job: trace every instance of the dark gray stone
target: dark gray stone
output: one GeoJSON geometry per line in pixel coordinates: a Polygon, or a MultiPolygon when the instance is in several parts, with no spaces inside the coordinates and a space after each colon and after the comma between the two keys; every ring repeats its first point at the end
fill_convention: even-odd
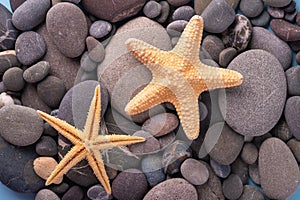
{"type": "Polygon", "coordinates": [[[284,141],[285,142],[286,142],[291,139],[293,135],[292,134],[285,120],[281,119],[271,131],[272,135],[284,141]]]}
{"type": "Polygon", "coordinates": [[[162,156],[159,154],[152,154],[154,155],[149,155],[143,158],[141,162],[141,166],[142,170],[146,177],[149,185],[151,187],[153,187],[166,179],[166,176],[163,169],[162,162],[162,156]]]}
{"type": "Polygon", "coordinates": [[[256,187],[249,185],[245,185],[243,189],[243,192],[239,199],[240,200],[263,200],[265,199],[263,195],[256,187]]]}
{"type": "Polygon", "coordinates": [[[7,90],[14,91],[16,92],[22,90],[25,85],[25,82],[23,78],[23,70],[17,67],[13,67],[7,70],[6,71],[3,76],[3,82],[7,90]]]}
{"type": "Polygon", "coordinates": [[[243,191],[243,184],[239,176],[235,174],[231,174],[227,179],[225,179],[222,185],[223,194],[227,199],[232,200],[238,199],[241,195],[243,191]]]}
{"type": "Polygon", "coordinates": [[[283,9],[275,7],[269,6],[267,7],[267,11],[273,18],[277,18],[279,19],[284,18],[284,14],[285,14],[283,9]]]}
{"type": "Polygon", "coordinates": [[[164,23],[167,19],[169,15],[170,9],[170,7],[167,1],[160,1],[159,3],[161,6],[161,12],[160,16],[157,17],[156,20],[157,21],[160,23],[164,23]]]}
{"type": "Polygon", "coordinates": [[[149,133],[145,131],[141,130],[134,133],[133,136],[142,137],[146,138],[146,141],[141,143],[133,144],[129,146],[129,150],[136,155],[145,155],[158,152],[160,149],[160,145],[159,141],[155,138],[149,133]]]}
{"type": "Polygon", "coordinates": [[[252,25],[255,26],[265,27],[266,26],[269,24],[270,16],[267,11],[264,10],[260,15],[252,19],[251,20],[252,25]]]}
{"type": "Polygon", "coordinates": [[[295,157],[298,163],[300,160],[300,141],[293,138],[294,139],[289,140],[287,143],[288,146],[291,150],[295,157]]]}
{"type": "Polygon", "coordinates": [[[202,46],[203,50],[205,50],[210,55],[212,59],[218,63],[219,61],[219,56],[221,52],[225,49],[225,47],[221,39],[218,37],[214,35],[209,35],[205,37],[202,42],[202,46]]]}
{"type": "Polygon", "coordinates": [[[12,15],[10,11],[4,6],[1,3],[0,5],[0,39],[0,51],[2,51],[10,49],[14,49],[15,42],[18,35],[18,33],[17,29],[13,26],[12,21],[12,15]]]}
{"type": "Polygon", "coordinates": [[[16,56],[16,52],[13,50],[8,50],[6,51],[0,52],[0,74],[3,75],[6,70],[12,67],[20,67],[21,65],[21,64],[18,60],[16,56]]]}
{"type": "Polygon", "coordinates": [[[233,59],[237,54],[237,50],[236,49],[232,47],[228,47],[228,48],[222,50],[219,55],[219,64],[223,67],[227,67],[227,66],[233,59]]]}
{"type": "Polygon", "coordinates": [[[79,200],[83,199],[84,195],[84,191],[83,190],[81,187],[74,185],[76,186],[73,186],[70,188],[68,190],[63,196],[61,200],[74,200],[78,199],[79,200]]]}
{"type": "Polygon", "coordinates": [[[170,5],[177,7],[187,4],[192,0],[167,0],[170,5]]]}
{"type": "Polygon", "coordinates": [[[248,181],[248,164],[247,164],[244,162],[243,161],[239,156],[231,165],[231,170],[232,174],[235,174],[239,176],[242,181],[243,184],[246,184],[248,181]]]}
{"type": "Polygon", "coordinates": [[[275,7],[283,7],[289,5],[292,0],[263,0],[267,5],[275,7]]]}
{"type": "Polygon", "coordinates": [[[188,21],[192,18],[195,13],[194,9],[190,6],[182,6],[178,8],[173,12],[172,17],[172,18],[175,22],[175,20],[183,20],[188,21]]]}
{"type": "Polygon", "coordinates": [[[230,165],[224,165],[220,164],[212,159],[210,159],[210,165],[212,169],[217,176],[221,178],[225,178],[228,177],[231,171],[231,169],[230,165]]]}
{"type": "Polygon", "coordinates": [[[166,29],[169,35],[173,37],[179,37],[188,23],[188,21],[182,20],[177,20],[175,21],[174,21],[169,24],[168,25],[166,29]]]}
{"type": "Polygon", "coordinates": [[[161,13],[162,6],[158,2],[151,0],[152,1],[148,1],[145,5],[143,9],[143,13],[149,18],[153,18],[158,17],[161,13]]]}
{"type": "Polygon", "coordinates": [[[280,38],[285,41],[296,41],[300,40],[300,27],[293,24],[285,20],[279,19],[274,19],[270,21],[270,26],[275,34],[280,38]]]}
{"type": "Polygon", "coordinates": [[[91,72],[95,70],[97,68],[98,64],[91,59],[88,52],[86,52],[82,55],[80,63],[81,69],[85,71],[86,72],[91,72]]]}
{"type": "Polygon", "coordinates": [[[256,146],[254,144],[250,143],[245,143],[243,148],[241,152],[241,157],[244,162],[248,164],[254,164],[256,161],[258,157],[258,150],[256,146]]]}
{"type": "Polygon", "coordinates": [[[259,15],[260,15],[264,8],[264,5],[262,1],[260,0],[251,0],[253,1],[245,0],[241,0],[239,6],[240,9],[242,13],[246,16],[250,18],[257,17],[259,15]]]}
{"type": "Polygon", "coordinates": [[[52,137],[48,136],[42,136],[38,142],[37,143],[35,148],[37,154],[41,156],[55,156],[57,154],[58,150],[57,144],[56,143],[52,137]]]}
{"type": "Polygon", "coordinates": [[[180,169],[182,176],[189,182],[194,185],[202,185],[206,183],[208,181],[209,177],[209,172],[206,166],[197,160],[193,159],[194,158],[189,158],[184,161],[181,166],[180,169]]]}
{"type": "Polygon", "coordinates": [[[105,190],[102,186],[103,185],[98,184],[93,186],[88,189],[87,194],[88,198],[92,200],[111,200],[112,198],[112,196],[107,194],[105,190]]]}
{"type": "Polygon", "coordinates": [[[24,71],[23,76],[24,80],[29,83],[35,83],[40,81],[46,77],[50,71],[50,66],[49,62],[45,61],[41,61],[28,68],[24,71]]]}

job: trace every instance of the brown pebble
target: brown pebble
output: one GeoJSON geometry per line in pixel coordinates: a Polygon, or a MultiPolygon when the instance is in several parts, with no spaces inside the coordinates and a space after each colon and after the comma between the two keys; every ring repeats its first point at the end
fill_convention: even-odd
{"type": "MultiPolygon", "coordinates": [[[[33,165],[34,170],[37,175],[45,180],[48,178],[57,165],[58,164],[54,158],[50,157],[39,157],[34,160],[33,165]]],[[[52,183],[59,184],[62,182],[63,178],[63,176],[56,178],[52,183]]]]}
{"type": "Polygon", "coordinates": [[[280,38],[285,41],[296,41],[300,40],[300,27],[298,26],[296,26],[284,20],[280,19],[273,19],[270,24],[270,26],[276,35],[280,38]]]}

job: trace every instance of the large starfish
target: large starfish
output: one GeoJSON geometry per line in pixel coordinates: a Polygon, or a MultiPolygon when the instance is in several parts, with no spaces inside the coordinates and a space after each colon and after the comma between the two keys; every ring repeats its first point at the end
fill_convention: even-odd
{"type": "Polygon", "coordinates": [[[135,57],[151,71],[152,75],[152,81],[126,105],[125,110],[128,114],[133,115],[145,111],[158,104],[165,102],[171,102],[175,107],[184,131],[189,139],[194,139],[198,137],[200,128],[199,119],[198,96],[204,91],[219,88],[226,88],[240,85],[243,80],[243,76],[239,73],[232,70],[213,67],[208,66],[202,63],[199,58],[199,53],[204,23],[202,17],[195,15],[187,25],[175,47],[170,51],[163,51],[140,40],[131,38],[126,41],[127,48],[131,53],[135,57]]]}
{"type": "Polygon", "coordinates": [[[109,179],[106,172],[100,151],[105,149],[132,144],[145,141],[145,138],[132,136],[120,135],[98,135],[100,118],[101,108],[101,97],[99,84],[95,89],[95,93],[90,106],[85,126],[83,131],[77,129],[73,126],[62,120],[49,115],[41,111],[37,111],[39,115],[65,137],[75,145],[72,148],[65,156],[56,167],[51,174],[47,179],[45,185],[49,185],[68,171],[75,165],[82,160],[86,159],[94,172],[96,176],[101,183],[108,194],[111,194],[111,188],[109,183],[109,179]]]}

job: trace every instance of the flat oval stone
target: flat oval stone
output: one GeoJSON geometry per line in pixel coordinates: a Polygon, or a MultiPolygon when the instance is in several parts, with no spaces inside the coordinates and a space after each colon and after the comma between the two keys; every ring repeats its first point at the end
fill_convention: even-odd
{"type": "Polygon", "coordinates": [[[4,6],[1,3],[0,6],[0,47],[0,51],[2,51],[10,49],[14,49],[14,46],[18,33],[17,29],[13,26],[12,21],[12,15],[10,11],[4,6]]]}
{"type": "MultiPolygon", "coordinates": [[[[169,35],[173,37],[179,37],[188,23],[188,21],[182,20],[176,20],[174,21],[169,24],[168,25],[166,29],[169,35]]],[[[177,41],[176,42],[177,44],[177,41]]]]}
{"type": "Polygon", "coordinates": [[[93,22],[89,29],[89,32],[92,37],[96,38],[100,38],[104,37],[109,34],[109,33],[112,29],[112,25],[109,22],[101,20],[100,20],[93,22]]]}
{"type": "MultiPolygon", "coordinates": [[[[36,174],[40,177],[45,180],[47,180],[47,179],[50,175],[57,165],[58,164],[56,160],[52,157],[37,157],[33,162],[33,167],[36,174]]],[[[62,182],[63,178],[63,176],[56,178],[53,183],[58,184],[59,184],[62,182]]]]}
{"type": "Polygon", "coordinates": [[[195,185],[201,185],[207,182],[209,177],[209,172],[207,168],[207,167],[197,160],[190,158],[188,159],[186,159],[182,164],[180,170],[183,177],[192,184],[195,185]]]}
{"type": "Polygon", "coordinates": [[[143,7],[146,1],[147,0],[137,0],[117,1],[111,0],[101,1],[101,3],[97,0],[82,0],[81,3],[85,10],[87,11],[96,17],[100,19],[106,20],[112,22],[117,22],[132,16],[136,15],[143,7]]]}
{"type": "Polygon", "coordinates": [[[242,13],[246,16],[250,18],[254,17],[258,17],[256,16],[260,15],[264,8],[264,5],[262,1],[260,0],[251,0],[253,1],[245,0],[241,0],[239,6],[240,9],[242,13]]]}
{"type": "Polygon", "coordinates": [[[23,78],[23,70],[17,67],[13,67],[7,70],[6,71],[3,76],[3,82],[7,90],[14,91],[18,91],[22,90],[25,84],[25,82],[23,78]]]}
{"type": "Polygon", "coordinates": [[[43,57],[46,52],[47,48],[47,47],[44,40],[42,36],[36,32],[32,31],[27,31],[29,32],[24,32],[20,34],[16,41],[15,45],[16,55],[18,59],[22,64],[26,65],[30,65],[36,62],[43,57]]]}
{"type": "Polygon", "coordinates": [[[288,125],[288,127],[291,132],[296,139],[300,140],[300,118],[300,96],[293,96],[289,98],[288,98],[286,102],[284,113],[285,118],[288,125]]]}
{"type": "Polygon", "coordinates": [[[195,13],[194,9],[190,6],[182,6],[178,8],[174,11],[174,12],[172,16],[172,18],[174,21],[177,20],[184,20],[189,21],[195,13]]]}
{"type": "Polygon", "coordinates": [[[283,9],[281,8],[274,7],[270,6],[267,7],[267,11],[273,18],[277,18],[279,19],[284,18],[285,13],[283,9]]]}
{"type": "Polygon", "coordinates": [[[88,198],[90,198],[92,200],[99,200],[97,199],[104,200],[108,200],[112,199],[112,196],[107,194],[105,190],[102,185],[98,184],[93,186],[88,189],[87,194],[88,198]]]}
{"type": "Polygon", "coordinates": [[[282,114],[284,108],[286,97],[286,92],[287,88],[285,74],[281,65],[275,56],[263,50],[250,50],[241,54],[237,57],[229,64],[228,68],[239,72],[245,77],[241,86],[226,89],[226,99],[221,97],[219,100],[220,106],[224,109],[221,109],[226,121],[231,128],[240,134],[246,136],[259,136],[265,134],[273,128],[279,120],[282,114]]]}
{"type": "Polygon", "coordinates": [[[228,177],[231,171],[231,166],[229,165],[224,165],[220,164],[212,159],[210,159],[210,165],[212,169],[217,176],[221,178],[225,178],[228,177]]]}
{"type": "Polygon", "coordinates": [[[197,192],[193,185],[192,185],[185,180],[181,178],[173,178],[162,182],[151,189],[146,195],[143,199],[145,200],[162,199],[182,199],[197,200],[198,198],[197,192]]]}
{"type": "Polygon", "coordinates": [[[263,0],[263,3],[264,1],[267,5],[275,7],[283,7],[289,5],[292,0],[263,0]]]}
{"type": "Polygon", "coordinates": [[[159,16],[161,12],[161,4],[158,3],[158,2],[151,0],[152,1],[148,1],[145,5],[143,9],[143,13],[149,18],[154,18],[159,16]]]}
{"type": "Polygon", "coordinates": [[[231,174],[228,178],[224,180],[222,187],[224,196],[228,199],[231,200],[238,199],[241,195],[243,191],[243,184],[239,176],[235,174],[231,174]]]}
{"type": "Polygon", "coordinates": [[[233,8],[224,0],[214,0],[208,5],[202,13],[201,16],[203,17],[204,23],[204,30],[211,33],[221,33],[227,29],[233,22],[235,18],[235,13],[233,8]]]}
{"type": "Polygon", "coordinates": [[[212,59],[218,63],[219,61],[219,55],[225,48],[225,47],[221,39],[218,37],[214,35],[208,35],[203,39],[202,46],[203,50],[205,50],[210,55],[212,59]]]}
{"type": "Polygon", "coordinates": [[[251,22],[253,26],[258,26],[263,27],[268,25],[270,18],[270,16],[268,12],[264,10],[260,15],[256,17],[251,19],[251,22]]]}
{"type": "Polygon", "coordinates": [[[26,69],[23,74],[23,77],[25,81],[31,83],[35,83],[40,81],[46,77],[50,71],[50,66],[49,62],[45,61],[41,61],[26,69]]]}
{"type": "Polygon", "coordinates": [[[292,96],[300,96],[300,81],[299,76],[300,78],[300,66],[295,66],[297,67],[292,67],[288,69],[285,73],[286,74],[288,90],[288,94],[292,96]]]}
{"type": "Polygon", "coordinates": [[[1,52],[0,53],[0,74],[4,74],[4,72],[8,69],[12,67],[20,67],[21,65],[21,64],[18,60],[16,56],[16,52],[13,50],[9,50],[1,52]]]}
{"type": "Polygon", "coordinates": [[[38,192],[35,197],[35,200],[46,200],[44,199],[53,200],[60,200],[60,198],[52,191],[48,189],[43,189],[39,191],[38,192]]]}
{"type": "Polygon", "coordinates": [[[277,138],[272,137],[263,142],[260,148],[259,153],[259,162],[258,164],[262,189],[267,196],[272,199],[285,199],[295,192],[299,184],[299,180],[300,174],[298,164],[292,152],[284,142],[277,138]]]}
{"type": "Polygon", "coordinates": [[[285,21],[287,20],[277,19],[273,19],[270,24],[270,26],[276,35],[280,38],[285,41],[296,41],[300,40],[300,27],[292,24],[292,23],[285,21]]]}
{"type": "Polygon", "coordinates": [[[38,1],[32,0],[27,0],[19,6],[14,12],[12,17],[12,21],[15,27],[20,30],[25,31],[30,30],[42,23],[45,19],[48,10],[50,9],[51,5],[51,1],[47,0],[42,0],[38,1]]]}
{"type": "Polygon", "coordinates": [[[16,105],[8,105],[0,109],[0,133],[3,138],[10,143],[19,146],[26,146],[30,145],[34,143],[39,139],[42,134],[43,130],[43,121],[36,112],[35,110],[27,107],[16,105]]]}
{"type": "Polygon", "coordinates": [[[282,65],[282,66],[285,70],[290,67],[290,66],[292,59],[292,53],[290,47],[283,41],[269,31],[263,28],[259,27],[254,27],[252,33],[252,38],[249,45],[250,49],[262,49],[271,53],[277,58],[282,65]]]}
{"type": "Polygon", "coordinates": [[[226,67],[233,59],[237,54],[237,50],[236,49],[232,47],[228,47],[228,48],[222,50],[219,55],[219,63],[222,67],[226,67]]]}
{"type": "Polygon", "coordinates": [[[37,141],[36,148],[36,152],[38,155],[45,156],[55,156],[57,154],[58,150],[57,145],[54,139],[51,138],[53,137],[47,136],[42,136],[38,142],[37,141]]]}
{"type": "Polygon", "coordinates": [[[241,157],[245,163],[250,164],[254,164],[256,161],[258,157],[258,150],[256,146],[254,144],[250,143],[245,143],[241,153],[241,157]]]}
{"type": "Polygon", "coordinates": [[[85,48],[85,40],[87,36],[88,30],[86,18],[83,12],[78,7],[71,3],[60,3],[55,5],[48,11],[46,19],[46,23],[47,29],[53,41],[56,45],[60,52],[66,56],[72,58],[77,57],[82,54],[85,48]]]}

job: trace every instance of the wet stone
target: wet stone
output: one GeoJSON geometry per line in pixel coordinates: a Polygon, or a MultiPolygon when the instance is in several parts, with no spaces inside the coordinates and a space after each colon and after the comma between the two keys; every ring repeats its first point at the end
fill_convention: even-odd
{"type": "Polygon", "coordinates": [[[218,163],[212,159],[210,159],[210,165],[212,169],[217,176],[221,178],[225,178],[228,177],[231,171],[231,169],[230,165],[223,165],[218,163]]]}
{"type": "Polygon", "coordinates": [[[207,167],[197,160],[191,158],[187,158],[182,164],[180,170],[183,177],[189,182],[194,185],[201,185],[207,182],[209,177],[209,172],[207,168],[207,167]]]}
{"type": "Polygon", "coordinates": [[[203,40],[202,44],[202,48],[207,52],[208,52],[212,59],[218,63],[219,61],[219,55],[225,48],[225,47],[221,39],[218,37],[214,35],[207,35],[203,40]]]}
{"type": "Polygon", "coordinates": [[[41,156],[53,156],[57,154],[58,148],[57,150],[57,145],[54,139],[51,138],[53,137],[47,136],[42,136],[36,145],[36,153],[40,155],[41,156]]]}
{"type": "Polygon", "coordinates": [[[195,13],[194,9],[190,6],[182,6],[178,8],[177,8],[172,15],[172,19],[175,21],[176,20],[184,20],[189,21],[195,13]]]}
{"type": "Polygon", "coordinates": [[[45,61],[41,61],[28,68],[24,71],[23,76],[24,80],[29,83],[35,83],[40,81],[46,77],[50,71],[50,66],[49,62],[45,61]]]}
{"type": "Polygon", "coordinates": [[[112,29],[112,25],[109,22],[101,20],[100,20],[93,22],[91,26],[90,25],[89,33],[92,37],[97,38],[102,38],[109,34],[109,33],[112,29]]]}
{"type": "Polygon", "coordinates": [[[158,152],[160,149],[160,145],[159,141],[155,138],[149,133],[145,131],[141,130],[134,133],[133,136],[143,137],[146,138],[146,141],[142,143],[134,144],[130,145],[129,147],[130,151],[136,155],[142,155],[154,153],[158,152]]]}
{"type": "Polygon", "coordinates": [[[93,37],[89,36],[86,39],[86,45],[88,50],[88,54],[89,58],[95,62],[99,63],[102,62],[105,56],[105,51],[104,47],[101,42],[100,42],[93,37]]]}
{"type": "Polygon", "coordinates": [[[3,82],[7,90],[14,91],[18,91],[22,90],[25,85],[25,82],[23,78],[23,70],[17,67],[12,67],[5,72],[3,76],[3,82]]]}
{"type": "Polygon", "coordinates": [[[284,11],[283,9],[270,6],[268,6],[267,9],[267,11],[270,15],[271,16],[274,18],[280,19],[284,18],[284,11]]]}
{"type": "Polygon", "coordinates": [[[160,154],[155,154],[153,155],[149,155],[142,159],[141,164],[142,170],[145,175],[147,179],[147,181],[150,187],[152,187],[158,184],[166,179],[166,176],[163,170],[162,162],[162,158],[160,154]]]}
{"type": "Polygon", "coordinates": [[[143,9],[143,13],[149,18],[153,18],[158,17],[161,13],[161,4],[157,3],[159,2],[154,1],[150,0],[152,1],[148,1],[145,5],[143,9]]]}
{"type": "Polygon", "coordinates": [[[261,15],[258,16],[250,20],[253,26],[257,26],[264,27],[268,25],[270,18],[270,16],[268,12],[264,10],[261,14],[261,15]]]}
{"type": "Polygon", "coordinates": [[[231,174],[228,178],[224,180],[222,187],[224,196],[228,199],[232,200],[237,199],[240,197],[243,191],[243,184],[239,176],[235,174],[231,174]]]}

